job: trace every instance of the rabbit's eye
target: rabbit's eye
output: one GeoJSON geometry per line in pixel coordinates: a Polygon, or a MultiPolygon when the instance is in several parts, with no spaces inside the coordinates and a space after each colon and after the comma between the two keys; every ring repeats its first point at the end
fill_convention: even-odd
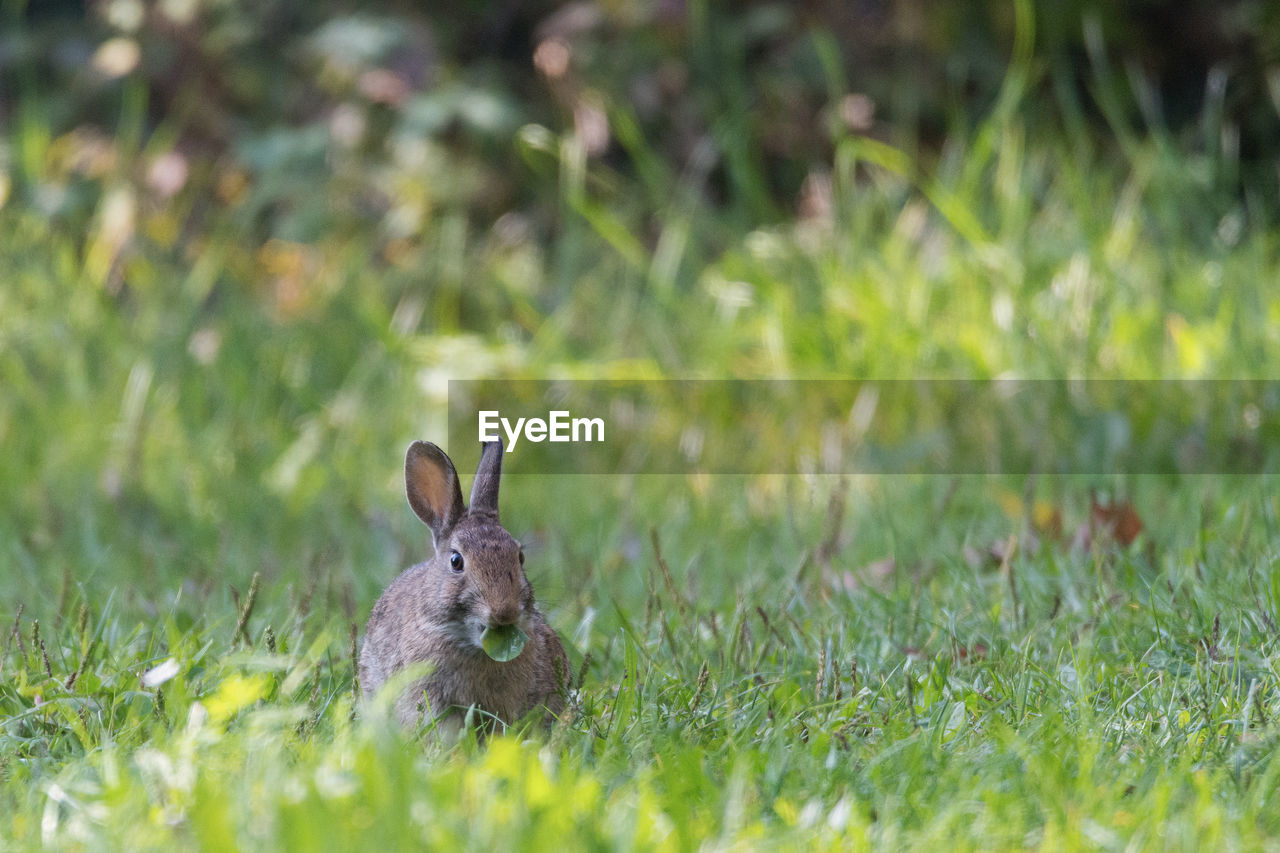
{"type": "Polygon", "coordinates": [[[452,573],[459,574],[463,571],[464,561],[462,555],[455,550],[451,554],[449,561],[452,573]]]}
{"type": "Polygon", "coordinates": [[[518,558],[520,565],[524,566],[525,560],[525,556],[522,550],[518,552],[518,558]]]}

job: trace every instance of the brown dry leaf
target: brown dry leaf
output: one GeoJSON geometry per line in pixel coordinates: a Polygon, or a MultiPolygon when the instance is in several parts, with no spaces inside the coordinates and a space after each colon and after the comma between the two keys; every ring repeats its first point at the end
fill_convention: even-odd
{"type": "Polygon", "coordinates": [[[1143,522],[1131,503],[1121,500],[1113,500],[1109,505],[1102,505],[1095,495],[1091,495],[1089,530],[1091,541],[1096,541],[1100,538],[1112,540],[1124,547],[1131,545],[1143,529],[1143,522]]]}

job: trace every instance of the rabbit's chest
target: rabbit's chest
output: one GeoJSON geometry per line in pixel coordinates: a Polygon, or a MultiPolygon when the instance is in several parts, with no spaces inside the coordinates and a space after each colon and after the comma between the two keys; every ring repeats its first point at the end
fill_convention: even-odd
{"type": "Polygon", "coordinates": [[[523,662],[513,661],[506,664],[497,665],[486,661],[479,665],[461,666],[432,679],[427,692],[436,713],[447,713],[447,709],[464,710],[474,705],[508,723],[512,722],[528,710],[524,706],[529,693],[530,670],[523,662]]]}

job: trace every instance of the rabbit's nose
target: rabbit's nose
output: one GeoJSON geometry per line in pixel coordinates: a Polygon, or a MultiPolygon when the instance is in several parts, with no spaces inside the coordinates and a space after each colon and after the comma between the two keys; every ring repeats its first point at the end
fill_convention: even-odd
{"type": "Polygon", "coordinates": [[[515,624],[518,620],[520,615],[520,608],[518,604],[507,604],[497,607],[491,608],[489,618],[490,624],[496,627],[507,626],[515,624]]]}

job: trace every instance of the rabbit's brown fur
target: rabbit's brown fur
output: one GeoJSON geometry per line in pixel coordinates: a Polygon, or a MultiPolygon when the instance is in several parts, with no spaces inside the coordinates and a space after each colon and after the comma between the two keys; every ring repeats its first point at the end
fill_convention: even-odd
{"type": "Polygon", "coordinates": [[[496,504],[502,452],[501,442],[485,444],[472,493],[471,510],[463,506],[456,471],[447,456],[435,445],[416,441],[406,454],[406,486],[410,504],[432,531],[436,553],[432,558],[401,573],[373,606],[359,662],[359,675],[366,700],[374,695],[389,677],[412,663],[429,662],[432,671],[398,696],[395,707],[398,718],[407,726],[432,718],[444,723],[459,723],[463,712],[473,706],[507,724],[542,705],[553,714],[562,711],[569,664],[559,638],[535,606],[533,589],[524,573],[519,543],[499,524],[496,504]],[[505,663],[492,660],[479,645],[485,626],[518,624],[529,638],[519,656],[505,663]],[[455,551],[461,556],[461,570],[455,572],[449,561],[455,551]]]}

